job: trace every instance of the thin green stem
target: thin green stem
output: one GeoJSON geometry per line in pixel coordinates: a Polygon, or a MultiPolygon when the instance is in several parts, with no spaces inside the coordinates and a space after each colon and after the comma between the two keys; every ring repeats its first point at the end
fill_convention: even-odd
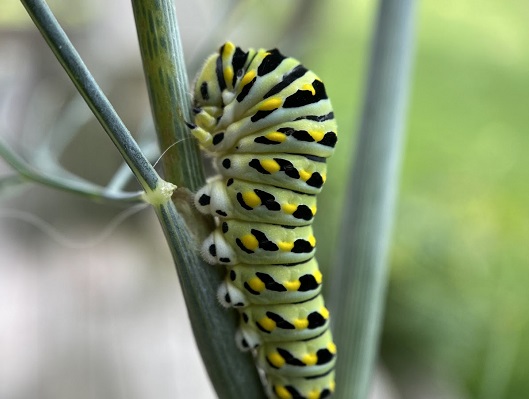
{"type": "Polygon", "coordinates": [[[140,149],[106,97],[97,84],[44,0],[20,0],[26,9],[48,44],[80,93],[131,169],[145,190],[154,190],[160,178],[154,169],[143,155],[140,149]]]}
{"type": "Polygon", "coordinates": [[[141,202],[142,198],[142,192],[127,192],[111,190],[83,180],[76,180],[63,178],[56,175],[48,175],[34,168],[26,162],[19,156],[0,138],[0,158],[4,159],[19,175],[18,184],[25,182],[33,182],[45,185],[53,188],[87,197],[97,201],[108,202],[141,202]]]}
{"type": "Polygon", "coordinates": [[[372,49],[367,87],[354,166],[346,195],[350,200],[345,211],[336,269],[333,278],[329,301],[334,313],[334,331],[339,353],[337,361],[336,392],[338,398],[366,399],[369,392],[381,329],[387,279],[387,259],[403,138],[404,122],[413,51],[414,0],[381,0],[372,49]]]}

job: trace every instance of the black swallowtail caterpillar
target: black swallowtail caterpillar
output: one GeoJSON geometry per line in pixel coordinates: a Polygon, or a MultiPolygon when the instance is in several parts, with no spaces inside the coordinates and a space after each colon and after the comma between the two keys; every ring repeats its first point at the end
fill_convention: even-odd
{"type": "Polygon", "coordinates": [[[195,121],[189,127],[204,149],[212,155],[219,174],[195,194],[195,202],[201,212],[217,217],[218,227],[204,242],[203,255],[209,263],[226,265],[228,273],[217,295],[224,306],[237,308],[242,318],[236,338],[239,348],[254,351],[257,366],[264,374],[269,397],[283,399],[322,399],[330,396],[334,390],[334,369],[336,350],[329,327],[329,311],[325,308],[321,292],[322,277],[314,256],[316,242],[311,225],[316,209],[316,197],[326,179],[326,158],[332,155],[337,139],[334,114],[323,84],[317,76],[294,59],[283,56],[278,50],[250,49],[246,52],[228,42],[207,60],[195,83],[194,96],[195,121]]]}

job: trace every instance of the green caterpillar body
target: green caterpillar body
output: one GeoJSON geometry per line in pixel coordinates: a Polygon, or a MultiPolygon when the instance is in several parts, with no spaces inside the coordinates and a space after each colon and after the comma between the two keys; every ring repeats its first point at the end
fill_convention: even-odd
{"type": "Polygon", "coordinates": [[[195,194],[195,203],[200,211],[218,218],[218,226],[203,243],[203,256],[209,263],[225,265],[228,273],[217,295],[224,306],[237,308],[241,316],[240,327],[235,338],[241,350],[253,350],[258,368],[264,373],[269,398],[288,399],[321,399],[329,397],[334,390],[334,370],[336,351],[329,327],[329,312],[325,307],[321,292],[322,276],[314,257],[316,242],[311,225],[317,210],[316,198],[326,179],[326,158],[332,155],[337,139],[333,109],[320,79],[296,60],[284,56],[276,50],[249,50],[245,52],[228,42],[207,60],[195,83],[194,97],[195,122],[189,127],[204,149],[212,155],[219,174],[195,194]]]}

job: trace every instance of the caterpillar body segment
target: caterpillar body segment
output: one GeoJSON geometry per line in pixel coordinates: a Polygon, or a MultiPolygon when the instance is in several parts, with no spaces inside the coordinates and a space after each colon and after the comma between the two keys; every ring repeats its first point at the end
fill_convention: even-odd
{"type": "Polygon", "coordinates": [[[267,342],[258,347],[258,364],[264,369],[266,374],[279,374],[283,376],[298,377],[315,377],[326,374],[333,369],[336,359],[336,348],[333,342],[329,328],[323,333],[313,338],[295,341],[275,342],[267,342]]]}
{"type": "Polygon", "coordinates": [[[326,158],[332,155],[337,139],[337,130],[332,107],[323,83],[317,76],[294,59],[283,56],[278,50],[243,50],[228,42],[209,58],[195,81],[194,94],[194,124],[187,124],[203,149],[211,155],[219,174],[195,194],[195,203],[200,212],[217,217],[217,227],[205,241],[201,250],[208,263],[226,265],[227,275],[218,292],[218,298],[224,306],[238,309],[241,319],[236,338],[239,349],[253,351],[257,366],[264,374],[265,387],[270,398],[283,399],[321,399],[329,397],[334,390],[334,369],[336,350],[329,327],[329,312],[325,306],[321,292],[322,276],[315,258],[316,243],[311,224],[317,212],[316,196],[321,190],[327,175],[326,158]]]}
{"type": "Polygon", "coordinates": [[[308,194],[316,194],[320,192],[326,179],[327,166],[323,158],[306,155],[280,154],[244,154],[238,153],[219,157],[216,161],[217,168],[224,177],[241,179],[257,183],[267,184],[276,187],[286,188],[293,191],[308,194]]]}
{"type": "Polygon", "coordinates": [[[333,120],[321,122],[302,120],[276,125],[274,130],[266,129],[251,134],[240,139],[232,150],[235,153],[278,153],[301,154],[310,154],[324,158],[326,158],[332,155],[337,140],[336,133],[332,130],[336,128],[333,120]]]}
{"type": "Polygon", "coordinates": [[[261,337],[260,343],[282,342],[291,340],[291,336],[294,331],[300,341],[314,337],[328,330],[329,312],[325,307],[322,296],[318,295],[310,300],[306,301],[295,306],[288,304],[280,304],[264,306],[256,305],[251,305],[241,310],[241,323],[240,328],[244,335],[258,336],[261,337]]]}
{"type": "Polygon", "coordinates": [[[197,207],[204,213],[228,219],[236,219],[255,222],[275,223],[283,225],[296,226],[301,226],[310,224],[317,211],[316,196],[263,184],[255,183],[249,186],[247,181],[238,179],[231,179],[225,180],[219,176],[197,192],[197,207]]]}
{"type": "Polygon", "coordinates": [[[264,223],[244,222],[237,220],[225,219],[220,225],[204,242],[203,251],[208,262],[214,264],[235,264],[242,263],[259,264],[296,263],[306,261],[314,256],[316,240],[314,236],[310,225],[298,227],[277,225],[264,223]]]}
{"type": "Polygon", "coordinates": [[[266,377],[269,396],[273,398],[284,399],[304,398],[305,399],[318,399],[330,397],[334,391],[335,386],[334,377],[334,372],[322,375],[319,375],[315,378],[309,378],[301,377],[295,378],[290,376],[286,377],[276,374],[269,373],[266,377]]]}
{"type": "Polygon", "coordinates": [[[304,302],[316,296],[320,293],[323,278],[315,257],[304,262],[291,264],[264,265],[242,264],[227,266],[228,272],[219,292],[219,298],[226,307],[244,307],[251,304],[258,305],[265,305],[276,302],[278,295],[281,295],[281,302],[286,304],[304,302]]]}

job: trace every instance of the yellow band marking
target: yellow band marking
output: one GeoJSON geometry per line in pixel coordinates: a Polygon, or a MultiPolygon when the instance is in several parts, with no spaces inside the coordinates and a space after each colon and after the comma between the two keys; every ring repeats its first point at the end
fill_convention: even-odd
{"type": "Polygon", "coordinates": [[[223,53],[222,56],[225,57],[234,52],[235,48],[235,45],[231,42],[226,42],[223,49],[223,53]]]}
{"type": "Polygon", "coordinates": [[[327,308],[323,307],[322,307],[319,312],[321,314],[324,319],[328,319],[329,317],[329,312],[327,308]]]}
{"type": "Polygon", "coordinates": [[[316,245],[316,238],[312,235],[308,237],[308,240],[312,247],[315,247],[316,245]]]}
{"type": "Polygon", "coordinates": [[[272,352],[267,355],[268,360],[269,360],[272,365],[278,368],[281,368],[285,363],[285,359],[277,352],[272,352]]]}
{"type": "Polygon", "coordinates": [[[258,248],[259,243],[255,236],[251,234],[247,234],[240,238],[241,241],[246,248],[250,250],[254,250],[258,248]]]}
{"type": "Polygon", "coordinates": [[[274,387],[275,392],[279,399],[291,399],[293,398],[289,391],[283,386],[279,386],[279,385],[274,387]]]}
{"type": "Polygon", "coordinates": [[[272,331],[276,328],[276,322],[271,319],[267,317],[261,318],[258,322],[264,329],[271,332],[272,331]]]}
{"type": "Polygon", "coordinates": [[[275,160],[271,159],[265,159],[260,162],[261,166],[268,172],[272,174],[277,172],[280,170],[280,166],[275,160]]]}
{"type": "Polygon", "coordinates": [[[295,205],[290,204],[286,203],[288,204],[284,204],[281,206],[284,213],[288,214],[292,214],[297,210],[297,206],[295,205]]]}
{"type": "Polygon", "coordinates": [[[303,181],[307,181],[312,175],[312,174],[302,169],[299,170],[300,177],[303,181]]]}
{"type": "Polygon", "coordinates": [[[257,292],[261,292],[265,289],[265,285],[263,281],[257,277],[253,277],[255,278],[251,278],[248,282],[248,286],[249,285],[251,289],[257,292]]]}
{"type": "Polygon", "coordinates": [[[313,274],[314,277],[317,283],[320,284],[322,283],[322,273],[318,270],[316,270],[313,274]]]}
{"type": "Polygon", "coordinates": [[[256,74],[255,70],[251,70],[246,73],[241,80],[241,85],[244,86],[249,83],[255,78],[256,74]]]}
{"type": "Polygon", "coordinates": [[[324,136],[324,132],[320,130],[309,130],[308,132],[311,137],[317,142],[321,141],[322,140],[324,136]]]}
{"type": "Polygon", "coordinates": [[[302,89],[306,91],[310,91],[313,96],[315,95],[315,90],[312,84],[307,84],[309,83],[302,85],[302,89]]]}
{"type": "Polygon", "coordinates": [[[287,281],[283,283],[284,287],[289,291],[297,291],[301,285],[300,281],[298,280],[294,280],[296,281],[287,281]]]}
{"type": "Polygon", "coordinates": [[[257,206],[261,205],[261,201],[258,195],[253,191],[242,192],[242,197],[244,202],[249,206],[253,208],[257,207],[257,206]]]}
{"type": "Polygon", "coordinates": [[[307,395],[307,399],[319,399],[320,397],[320,391],[318,390],[311,390],[307,395]]]}
{"type": "Polygon", "coordinates": [[[262,102],[259,106],[259,110],[264,111],[269,111],[274,110],[280,107],[282,103],[282,99],[280,98],[271,98],[262,102]]]}
{"type": "Polygon", "coordinates": [[[327,349],[333,354],[335,354],[337,351],[336,345],[332,342],[331,342],[327,345],[327,349]]]}
{"type": "Polygon", "coordinates": [[[232,86],[234,73],[233,68],[230,64],[229,66],[226,66],[224,70],[224,78],[226,83],[228,87],[230,87],[232,86]]]}
{"type": "Polygon", "coordinates": [[[277,244],[280,250],[286,252],[290,252],[294,246],[294,243],[292,242],[285,242],[281,241],[277,244]]]}
{"type": "Polygon", "coordinates": [[[293,321],[293,323],[296,329],[300,330],[305,329],[308,327],[309,323],[307,319],[297,319],[293,321]]]}
{"type": "Polygon", "coordinates": [[[309,366],[315,365],[316,364],[318,359],[316,354],[307,354],[302,357],[302,362],[309,366]]]}
{"type": "Polygon", "coordinates": [[[326,174],[321,174],[321,176],[323,183],[325,183],[327,178],[326,174]]]}
{"type": "Polygon", "coordinates": [[[312,212],[313,216],[315,216],[317,211],[317,206],[315,205],[310,208],[312,212]]]}
{"type": "Polygon", "coordinates": [[[279,142],[281,143],[285,141],[286,139],[286,135],[282,133],[278,132],[271,132],[265,136],[267,139],[275,142],[279,142]]]}

